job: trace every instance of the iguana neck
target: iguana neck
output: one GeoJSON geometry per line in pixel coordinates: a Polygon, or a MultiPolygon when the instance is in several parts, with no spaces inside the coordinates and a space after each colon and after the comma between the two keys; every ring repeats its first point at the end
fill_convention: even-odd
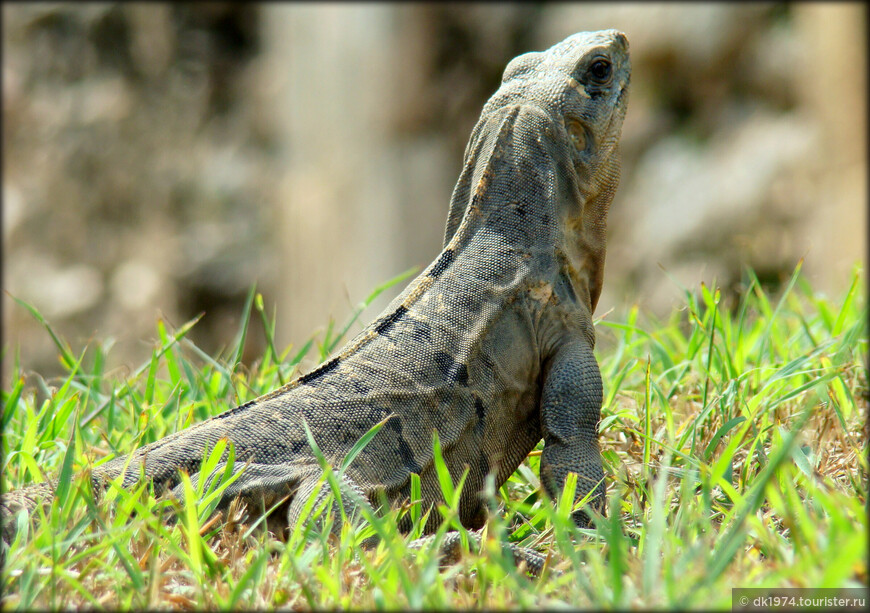
{"type": "Polygon", "coordinates": [[[599,296],[603,277],[607,210],[615,188],[585,194],[567,151],[565,140],[555,135],[559,129],[542,110],[530,105],[509,105],[483,116],[475,127],[466,150],[464,166],[453,192],[445,236],[444,246],[459,254],[472,236],[481,231],[502,235],[512,247],[529,254],[541,264],[535,269],[547,276],[560,274],[570,280],[574,294],[592,312],[599,296]]]}

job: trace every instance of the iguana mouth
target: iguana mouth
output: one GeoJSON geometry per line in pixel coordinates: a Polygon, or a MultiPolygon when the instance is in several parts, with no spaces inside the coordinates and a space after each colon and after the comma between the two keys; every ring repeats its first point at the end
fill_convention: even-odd
{"type": "Polygon", "coordinates": [[[624,100],[628,91],[628,82],[623,83],[620,91],[613,104],[616,112],[612,113],[609,119],[603,135],[606,141],[618,141],[621,129],[621,124],[624,120],[625,114],[625,107],[624,100]]]}
{"type": "Polygon", "coordinates": [[[625,110],[624,99],[628,91],[628,81],[627,80],[622,85],[619,93],[614,104],[614,108],[618,111],[611,115],[610,123],[608,127],[611,127],[615,118],[619,116],[624,118],[625,110]]]}

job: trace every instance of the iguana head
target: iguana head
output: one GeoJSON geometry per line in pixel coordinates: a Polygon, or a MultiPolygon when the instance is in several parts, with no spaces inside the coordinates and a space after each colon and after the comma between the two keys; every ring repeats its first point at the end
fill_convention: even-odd
{"type": "Polygon", "coordinates": [[[465,167],[454,192],[446,238],[449,242],[469,210],[486,209],[485,217],[493,221],[488,226],[525,227],[525,243],[554,251],[562,269],[570,277],[578,296],[593,310],[600,295],[604,263],[607,211],[619,180],[618,143],[626,110],[630,68],[627,38],[617,30],[577,33],[545,51],[528,53],[514,58],[505,69],[501,85],[484,107],[466,150],[465,167]],[[508,220],[512,204],[524,212],[522,222],[508,220]],[[541,216],[528,215],[530,207],[541,216]]]}

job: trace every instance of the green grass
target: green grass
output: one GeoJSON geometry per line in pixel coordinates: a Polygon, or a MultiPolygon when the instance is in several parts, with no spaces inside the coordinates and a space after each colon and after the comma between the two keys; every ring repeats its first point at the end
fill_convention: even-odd
{"type": "MultiPolygon", "coordinates": [[[[97,502],[89,489],[89,468],[273,389],[293,377],[301,360],[324,358],[353,326],[278,352],[274,342],[275,321],[266,315],[262,298],[252,290],[235,345],[216,358],[206,355],[185,337],[193,322],[175,330],[159,321],[152,356],[126,378],[105,370],[108,342],[73,351],[46,323],[68,375],[54,382],[24,374],[16,362],[12,381],[3,392],[3,491],[61,475],[58,497],[33,526],[19,516],[19,534],[8,550],[2,576],[4,608],[104,607],[109,608],[532,608],[731,608],[731,587],[854,587],[867,585],[867,384],[864,282],[857,268],[849,292],[837,301],[815,293],[797,271],[775,298],[764,293],[751,272],[732,309],[715,289],[685,292],[685,306],[659,322],[633,307],[619,320],[611,315],[597,321],[599,358],[605,386],[601,442],[608,484],[608,515],[591,530],[579,530],[570,522],[571,492],[554,506],[540,495],[537,450],[498,492],[491,492],[491,516],[481,550],[468,553],[461,563],[439,572],[436,543],[409,549],[428,511],[445,517],[443,530],[456,523],[459,483],[443,482],[446,504],[430,511],[413,505],[341,530],[339,538],[298,525],[281,541],[234,505],[223,522],[209,519],[223,482],[187,484],[186,504],[156,499],[145,484],[130,492],[115,488],[97,502]],[[512,566],[496,544],[503,540],[530,547],[550,556],[543,578],[533,580],[512,566]],[[267,335],[263,356],[248,369],[239,362],[251,316],[261,318],[267,335]],[[396,518],[408,512],[416,527],[409,536],[396,532],[396,518]],[[361,542],[374,534],[381,538],[376,548],[364,549],[361,542]]],[[[324,475],[321,485],[340,495],[338,465],[324,475]]],[[[221,445],[203,459],[204,471],[216,467],[221,445]]]]}

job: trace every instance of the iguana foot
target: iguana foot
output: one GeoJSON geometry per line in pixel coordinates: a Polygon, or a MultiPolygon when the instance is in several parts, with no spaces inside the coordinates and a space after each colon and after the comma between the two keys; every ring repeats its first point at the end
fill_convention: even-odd
{"type": "MultiPolygon", "coordinates": [[[[547,557],[531,549],[507,543],[501,543],[502,550],[510,553],[515,565],[519,568],[524,570],[533,577],[539,577],[543,572],[547,561],[547,557]]],[[[439,548],[440,563],[442,568],[458,563],[463,557],[463,551],[461,535],[457,532],[449,532],[445,536],[439,548]]],[[[468,531],[469,546],[476,550],[480,549],[482,541],[481,531],[468,531]]],[[[426,536],[413,541],[408,545],[413,549],[419,549],[429,544],[435,536],[426,536]]]]}

